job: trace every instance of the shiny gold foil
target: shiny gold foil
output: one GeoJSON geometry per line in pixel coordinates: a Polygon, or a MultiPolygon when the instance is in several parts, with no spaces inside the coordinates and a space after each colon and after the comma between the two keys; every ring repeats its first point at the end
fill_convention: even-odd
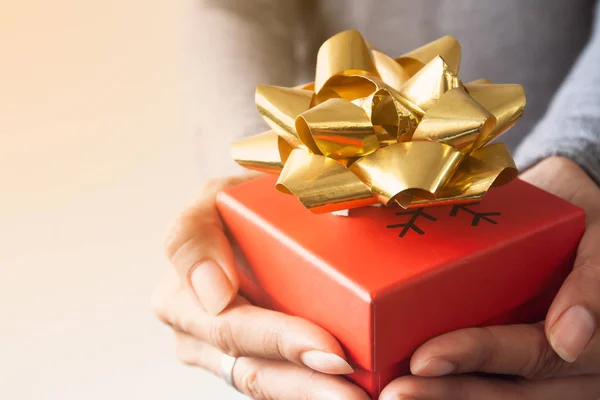
{"type": "Polygon", "coordinates": [[[375,64],[377,70],[381,79],[394,89],[399,90],[406,81],[410,79],[409,73],[395,60],[389,56],[377,50],[372,50],[372,54],[375,64]]]}
{"type": "Polygon", "coordinates": [[[495,116],[497,123],[495,128],[487,135],[482,136],[480,142],[476,144],[481,147],[488,143],[509,129],[516,123],[523,113],[526,105],[525,94],[522,85],[512,84],[470,83],[468,83],[465,88],[473,98],[495,116]]]}
{"type": "Polygon", "coordinates": [[[383,203],[387,206],[393,198],[403,207],[408,207],[414,195],[418,194],[433,199],[458,167],[463,156],[460,151],[449,145],[433,142],[409,142],[392,144],[368,156],[363,157],[351,165],[350,170],[371,188],[372,193],[383,203]]]}
{"type": "Polygon", "coordinates": [[[461,56],[461,47],[458,41],[453,36],[445,36],[416,49],[406,53],[397,59],[398,62],[409,75],[412,76],[436,57],[439,56],[445,60],[449,67],[449,69],[454,75],[458,75],[459,67],[461,56]]]}
{"type": "Polygon", "coordinates": [[[359,157],[371,153],[377,149],[379,145],[372,123],[366,112],[360,107],[344,99],[330,99],[302,113],[296,120],[296,130],[305,143],[311,141],[309,148],[313,149],[312,142],[314,142],[320,154],[336,159],[345,159],[349,157],[359,157]],[[339,114],[344,115],[344,120],[335,120],[339,114]]]}
{"type": "Polygon", "coordinates": [[[439,100],[442,95],[451,89],[458,88],[459,84],[458,78],[451,70],[447,63],[441,57],[436,56],[413,76],[400,90],[400,95],[418,107],[423,112],[425,111],[439,100]]]}
{"type": "Polygon", "coordinates": [[[376,204],[377,200],[372,194],[370,189],[360,179],[341,164],[330,158],[321,155],[317,155],[303,149],[294,149],[281,173],[276,187],[283,192],[294,194],[304,205],[312,211],[318,213],[330,212],[368,205],[376,204]]]}
{"type": "Polygon", "coordinates": [[[487,144],[512,127],[522,114],[526,105],[522,85],[494,84],[489,80],[481,79],[463,85],[458,77],[461,52],[458,40],[446,36],[395,59],[375,49],[357,31],[344,31],[327,40],[318,51],[315,82],[291,88],[263,85],[257,86],[256,99],[257,106],[271,130],[235,143],[232,147],[232,157],[244,167],[270,173],[279,173],[277,187],[280,191],[297,196],[305,207],[316,213],[332,212],[379,203],[387,205],[396,203],[405,208],[479,201],[491,187],[507,183],[517,175],[517,169],[507,147],[503,143],[487,144]]]}
{"type": "Polygon", "coordinates": [[[299,138],[295,128],[295,122],[296,116],[309,108],[313,98],[313,92],[305,90],[265,85],[259,85],[256,90],[255,97],[256,104],[259,111],[269,126],[279,134],[282,138],[295,147],[300,147],[303,145],[299,138]]]}
{"type": "Polygon", "coordinates": [[[348,30],[337,34],[326,41],[320,48],[317,55],[317,69],[315,77],[315,91],[318,93],[324,85],[328,79],[336,75],[340,75],[360,73],[362,74],[377,73],[370,51],[362,36],[359,32],[352,30],[348,30]]]}
{"type": "Polygon", "coordinates": [[[243,167],[267,173],[279,174],[293,148],[273,130],[270,130],[265,132],[243,139],[234,143],[231,148],[232,157],[243,167]]]}
{"type": "Polygon", "coordinates": [[[437,102],[430,107],[427,113],[421,121],[413,135],[412,140],[425,140],[448,144],[467,153],[480,136],[487,137],[496,125],[496,118],[470,96],[462,88],[454,88],[444,93],[437,102]]]}

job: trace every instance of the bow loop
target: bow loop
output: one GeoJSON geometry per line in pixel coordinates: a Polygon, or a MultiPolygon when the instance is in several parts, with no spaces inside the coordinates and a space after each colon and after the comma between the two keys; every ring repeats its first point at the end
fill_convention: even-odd
{"type": "Polygon", "coordinates": [[[454,75],[458,75],[459,67],[461,56],[461,47],[459,42],[453,37],[448,35],[427,44],[423,46],[406,53],[397,59],[397,61],[411,77],[412,76],[437,56],[442,57],[448,64],[449,69],[454,75]]]}
{"type": "Polygon", "coordinates": [[[302,146],[302,144],[295,128],[295,120],[297,115],[309,109],[313,98],[313,92],[305,90],[266,85],[258,85],[255,95],[255,100],[259,111],[269,126],[286,141],[295,147],[302,146]]]}
{"type": "Polygon", "coordinates": [[[320,48],[317,55],[317,67],[315,79],[315,92],[319,93],[321,89],[330,78],[339,74],[368,74],[377,72],[371,53],[367,44],[360,33],[354,30],[348,30],[337,34],[326,41],[320,48]]]}
{"type": "Polygon", "coordinates": [[[411,140],[427,140],[441,143],[445,143],[465,152],[469,152],[480,137],[487,137],[496,125],[496,118],[487,110],[460,88],[455,88],[443,94],[440,98],[429,110],[418,126],[411,140]]]}
{"type": "Polygon", "coordinates": [[[365,111],[360,107],[347,100],[334,98],[326,101],[300,114],[296,120],[296,128],[300,137],[305,139],[304,143],[311,142],[310,148],[313,152],[337,159],[343,159],[363,156],[371,153],[379,148],[379,143],[370,119],[365,111]],[[311,145],[315,143],[316,149],[311,145]]]}

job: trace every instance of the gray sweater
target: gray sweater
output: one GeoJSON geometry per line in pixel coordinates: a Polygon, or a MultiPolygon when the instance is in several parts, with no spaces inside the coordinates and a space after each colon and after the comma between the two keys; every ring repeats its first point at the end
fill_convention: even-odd
{"type": "Polygon", "coordinates": [[[550,155],[562,155],[579,163],[596,181],[600,183],[600,24],[594,24],[595,14],[600,18],[600,3],[590,0],[323,0],[202,0],[195,16],[196,41],[192,50],[197,54],[198,80],[192,88],[198,95],[197,120],[190,121],[199,127],[199,154],[204,176],[222,175],[234,171],[227,149],[231,141],[266,129],[252,102],[256,83],[266,83],[290,86],[313,79],[315,55],[319,45],[330,36],[344,29],[357,29],[375,46],[393,57],[447,34],[455,36],[461,43],[463,51],[460,74],[464,81],[484,77],[498,83],[519,83],[524,85],[528,102],[525,114],[519,123],[500,139],[514,149],[521,170],[550,155]]]}

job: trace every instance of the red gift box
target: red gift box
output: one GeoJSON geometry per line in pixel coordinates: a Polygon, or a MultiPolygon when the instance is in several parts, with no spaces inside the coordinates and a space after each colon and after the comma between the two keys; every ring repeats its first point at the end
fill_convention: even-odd
{"type": "Polygon", "coordinates": [[[359,384],[375,398],[392,378],[409,373],[408,364],[411,355],[424,341],[443,333],[471,326],[525,322],[543,319],[553,297],[570,270],[576,248],[585,228],[584,213],[580,208],[517,179],[507,185],[492,189],[480,204],[445,206],[404,210],[397,207],[365,207],[351,210],[348,217],[326,214],[316,215],[305,209],[295,197],[274,190],[276,177],[266,176],[226,190],[218,195],[218,207],[234,241],[238,244],[248,263],[239,267],[241,290],[255,304],[305,318],[326,329],[338,338],[356,371],[349,378],[359,384]]]}

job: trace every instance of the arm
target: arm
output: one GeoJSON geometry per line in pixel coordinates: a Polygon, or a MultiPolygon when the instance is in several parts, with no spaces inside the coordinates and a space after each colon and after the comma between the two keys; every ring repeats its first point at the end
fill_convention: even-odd
{"type": "Polygon", "coordinates": [[[522,169],[528,168],[540,161],[550,156],[562,156],[577,162],[598,184],[600,180],[600,1],[596,7],[596,23],[590,40],[586,47],[560,89],[556,94],[545,116],[521,145],[516,154],[517,162],[522,169]]]}
{"type": "Polygon", "coordinates": [[[238,169],[229,154],[229,145],[236,139],[263,131],[267,129],[254,104],[254,92],[257,84],[293,85],[299,68],[296,56],[302,24],[301,1],[277,1],[201,0],[195,13],[195,30],[192,50],[195,80],[192,84],[195,102],[191,113],[196,139],[203,179],[230,174],[238,169]]]}

